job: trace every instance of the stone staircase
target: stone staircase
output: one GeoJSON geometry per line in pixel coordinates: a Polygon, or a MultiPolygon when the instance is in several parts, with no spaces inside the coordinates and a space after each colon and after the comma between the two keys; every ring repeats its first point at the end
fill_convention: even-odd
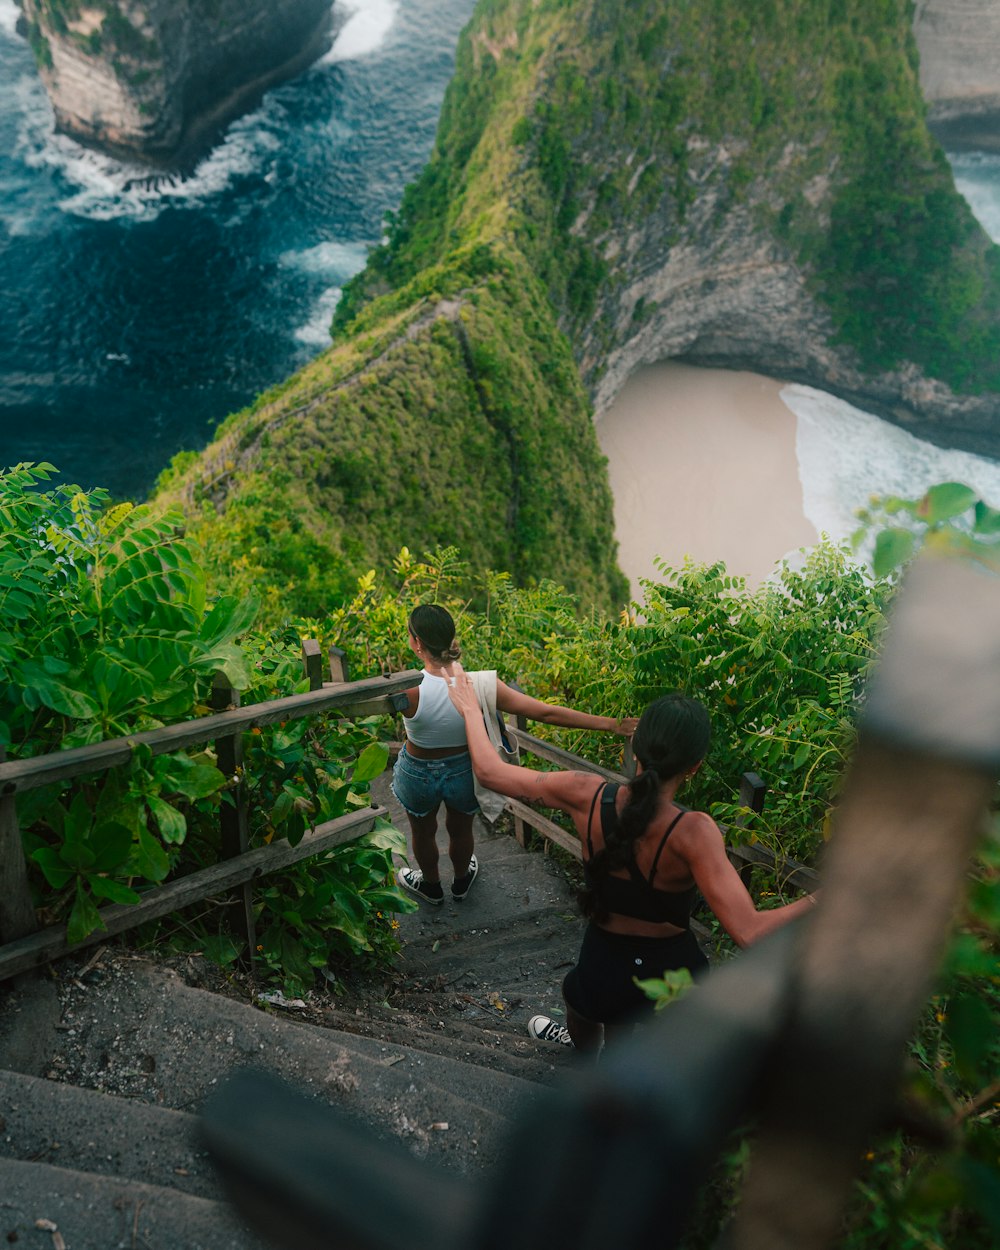
{"type": "MultiPolygon", "coordinates": [[[[525,1024],[534,1011],[559,1012],[561,979],[577,952],[581,931],[569,881],[548,857],[523,851],[512,837],[478,825],[480,877],[467,899],[401,917],[402,956],[383,1003],[363,1008],[331,995],[304,1023],[293,1010],[267,1009],[188,984],[178,970],[109,947],[99,960],[62,961],[50,975],[0,990],[0,1236],[12,1244],[56,1250],[174,1250],[255,1250],[266,1245],[229,1206],[200,1137],[198,1113],[205,1100],[236,1070],[255,1069],[280,1077],[293,1089],[333,1106],[383,1139],[402,1141],[412,1154],[471,1180],[486,1176],[502,1156],[517,1109],[574,1064],[572,1050],[533,1042],[525,1024]]],[[[385,777],[377,783],[377,798],[395,808],[385,777]]],[[[260,1151],[275,1148],[262,1124],[260,1151]]]]}

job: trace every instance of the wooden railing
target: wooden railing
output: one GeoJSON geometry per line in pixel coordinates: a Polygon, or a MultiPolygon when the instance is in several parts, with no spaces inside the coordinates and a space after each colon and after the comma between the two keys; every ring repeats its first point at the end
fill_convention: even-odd
{"type": "MultiPolygon", "coordinates": [[[[302,649],[304,669],[311,687],[308,692],[241,707],[239,695],[220,674],[211,692],[214,714],[117,739],[22,760],[0,760],[0,981],[221,893],[238,892],[227,910],[230,929],[250,959],[255,945],[251,882],[366,833],[389,811],[375,804],[316,826],[294,847],[283,839],[264,847],[249,849],[246,778],[243,771],[242,736],[249,729],[334,711],[350,719],[398,712],[405,704],[404,691],[420,683],[421,673],[413,670],[349,682],[343,651],[329,649],[330,680],[324,680],[320,647],[314,640],[304,640],[302,649]],[[16,795],[42,786],[101,773],[129,763],[140,744],[156,755],[213,743],[219,770],[229,778],[230,803],[220,804],[220,862],[144,892],[140,903],[100,908],[101,927],[84,940],[70,945],[63,925],[39,929],[31,899],[16,809],[16,795]]],[[[627,782],[628,775],[603,768],[526,732],[523,722],[506,728],[523,752],[564,768],[594,772],[610,781],[627,782]]],[[[729,848],[729,855],[747,881],[753,865],[761,865],[798,888],[815,889],[816,873],[800,864],[778,861],[766,848],[739,844],[729,848]]],[[[523,847],[529,827],[578,858],[582,858],[579,838],[527,804],[509,798],[515,836],[523,847]]],[[[741,784],[741,803],[759,811],[765,786],[749,772],[741,784]]],[[[629,746],[624,743],[625,767],[631,773],[629,746]]],[[[694,919],[691,927],[702,937],[708,932],[694,919]]]]}
{"type": "Polygon", "coordinates": [[[370,832],[378,818],[388,816],[388,810],[375,804],[314,827],[294,848],[285,840],[248,850],[246,780],[242,768],[242,733],[265,725],[331,712],[353,719],[398,711],[405,703],[404,691],[420,684],[421,674],[414,670],[348,682],[341,652],[332,648],[330,657],[331,681],[323,681],[317,644],[309,639],[303,646],[303,659],[311,691],[242,707],[238,695],[220,676],[213,689],[214,714],[130,736],[42,756],[0,762],[0,944],[0,981],[222,892],[241,888],[238,911],[230,923],[249,953],[255,949],[249,882],[370,832]],[[221,861],[144,893],[138,904],[107,906],[98,911],[104,926],[71,947],[62,925],[39,929],[31,899],[16,808],[16,795],[42,786],[101,773],[129,763],[140,744],[156,755],[213,743],[219,768],[229,779],[233,803],[220,805],[221,861]]]}

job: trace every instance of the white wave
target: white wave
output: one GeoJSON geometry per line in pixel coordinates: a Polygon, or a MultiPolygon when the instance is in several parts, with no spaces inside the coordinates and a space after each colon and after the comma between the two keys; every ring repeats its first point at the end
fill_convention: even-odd
{"type": "Polygon", "coordinates": [[[966,200],[975,216],[994,242],[1000,242],[1000,155],[994,153],[977,152],[964,154],[953,154],[949,156],[956,187],[966,200]]]}
{"type": "Polygon", "coordinates": [[[342,292],[340,285],[326,288],[315,303],[309,321],[294,330],[294,338],[306,346],[322,349],[330,345],[331,338],[330,333],[331,321],[342,292]]]}
{"type": "Polygon", "coordinates": [[[322,59],[320,65],[354,59],[371,54],[380,48],[394,23],[398,8],[397,0],[341,0],[335,7],[335,13],[346,12],[346,20],[340,30],[330,50],[322,59]]]}
{"type": "Polygon", "coordinates": [[[290,250],[281,254],[279,260],[282,265],[309,273],[335,276],[341,282],[354,275],[363,267],[367,257],[367,245],[363,243],[345,243],[327,241],[299,251],[290,250]]]}
{"type": "Polygon", "coordinates": [[[16,33],[16,24],[21,11],[13,0],[0,0],[0,33],[14,37],[16,33]]]}
{"type": "Polygon", "coordinates": [[[232,123],[222,141],[186,176],[164,174],[141,164],[125,161],[88,149],[66,136],[54,132],[50,109],[46,115],[45,133],[41,133],[41,110],[25,111],[25,142],[21,145],[24,162],[34,168],[49,167],[59,172],[74,189],[57,203],[63,212],[95,220],[127,218],[137,221],[152,220],[169,205],[197,206],[213,199],[238,179],[266,169],[270,155],[282,146],[275,119],[269,114],[270,102],[266,100],[258,110],[232,123]]]}
{"type": "Polygon", "coordinates": [[[830,395],[800,384],[783,387],[779,397],[797,417],[796,447],[805,516],[818,531],[839,542],[850,537],[858,527],[856,509],[866,507],[872,496],[895,495],[912,500],[935,483],[949,481],[965,482],[993,506],[1000,506],[1000,463],[972,453],[938,447],[894,425],[830,395]]]}
{"type": "Polygon", "coordinates": [[[342,292],[342,284],[364,267],[369,247],[366,243],[326,241],[306,249],[285,251],[278,259],[283,266],[332,280],[332,284],[325,288],[314,303],[308,321],[293,331],[296,340],[310,347],[323,348],[329,345],[331,319],[342,292]]]}

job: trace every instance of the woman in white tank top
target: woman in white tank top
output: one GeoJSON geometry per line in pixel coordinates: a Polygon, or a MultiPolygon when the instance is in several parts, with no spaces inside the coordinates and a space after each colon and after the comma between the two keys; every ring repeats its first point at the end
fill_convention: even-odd
{"type": "MultiPolygon", "coordinates": [[[[464,720],[450,700],[447,687],[454,679],[453,667],[460,656],[453,618],[445,608],[432,604],[415,607],[408,621],[409,645],[424,666],[422,684],[406,692],[408,702],[403,714],[407,738],[393,771],[392,791],[407,813],[411,829],[412,853],[418,867],[399,869],[396,879],[401,887],[430,905],[441,905],[444,896],[439,867],[439,851],[436,839],[439,809],[444,803],[449,857],[455,874],[451,889],[453,899],[464,900],[479,871],[474,849],[473,821],[478,809],[464,720]]],[[[637,719],[598,716],[544,703],[497,681],[498,710],[555,725],[631,735],[637,719]]]]}

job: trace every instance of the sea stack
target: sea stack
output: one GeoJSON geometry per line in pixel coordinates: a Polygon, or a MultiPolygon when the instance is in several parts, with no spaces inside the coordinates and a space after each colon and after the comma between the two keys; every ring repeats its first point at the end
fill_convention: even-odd
{"type": "Polygon", "coordinates": [[[332,0],[99,0],[22,0],[26,32],[55,112],[57,129],[91,147],[162,168],[180,168],[204,149],[225,123],[252,105],[268,87],[297,73],[330,48],[332,24],[332,0]]]}

